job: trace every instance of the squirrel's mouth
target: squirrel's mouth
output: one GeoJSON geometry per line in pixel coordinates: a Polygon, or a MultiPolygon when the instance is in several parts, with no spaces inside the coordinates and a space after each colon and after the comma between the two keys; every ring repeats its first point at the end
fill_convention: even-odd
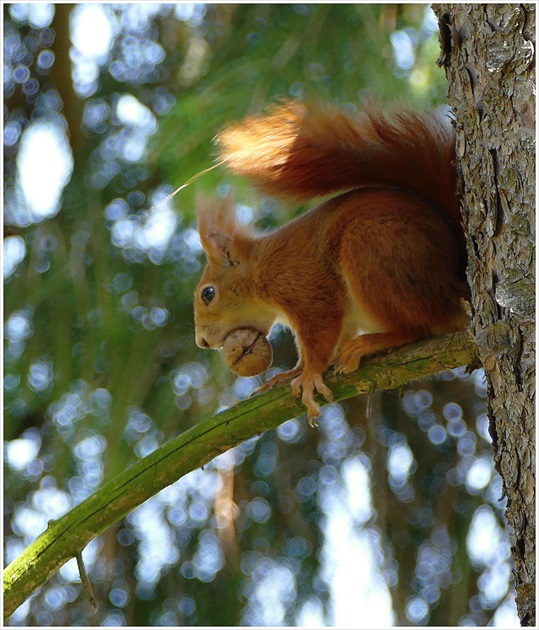
{"type": "Polygon", "coordinates": [[[196,331],[195,339],[197,346],[203,349],[213,349],[217,350],[222,348],[226,338],[237,326],[229,329],[205,327],[200,331],[196,331]]]}
{"type": "Polygon", "coordinates": [[[225,339],[227,335],[224,336],[221,340],[217,342],[213,341],[208,341],[207,336],[196,334],[196,345],[203,349],[218,349],[222,348],[225,339]]]}
{"type": "Polygon", "coordinates": [[[253,329],[267,337],[269,333],[269,329],[256,323],[246,323],[242,325],[235,325],[229,329],[225,330],[214,331],[208,328],[205,328],[201,331],[196,333],[195,337],[196,345],[203,349],[215,349],[217,350],[222,348],[227,337],[234,331],[240,329],[253,329]]]}

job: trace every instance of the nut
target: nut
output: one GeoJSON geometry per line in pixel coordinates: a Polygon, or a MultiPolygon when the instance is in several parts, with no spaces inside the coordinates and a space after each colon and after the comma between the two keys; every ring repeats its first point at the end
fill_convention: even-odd
{"type": "Polygon", "coordinates": [[[227,366],[234,374],[241,376],[254,376],[268,369],[272,362],[273,356],[272,348],[266,337],[258,330],[251,328],[239,328],[230,332],[225,339],[223,347],[224,359],[227,366]]]}

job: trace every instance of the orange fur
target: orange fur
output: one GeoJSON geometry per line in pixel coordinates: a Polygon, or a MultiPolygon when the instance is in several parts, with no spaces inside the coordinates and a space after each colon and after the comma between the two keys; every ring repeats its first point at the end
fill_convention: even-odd
{"type": "Polygon", "coordinates": [[[389,119],[375,110],[354,118],[330,107],[316,108],[293,102],[276,107],[266,115],[253,116],[222,131],[217,138],[223,162],[235,172],[248,177],[268,193],[305,199],[337,192],[341,193],[272,233],[260,235],[237,223],[230,198],[217,205],[199,204],[197,211],[199,231],[208,262],[195,295],[195,320],[198,344],[204,347],[221,347],[226,334],[236,327],[252,326],[267,334],[275,321],[282,321],[295,332],[299,358],[298,365],[288,373],[269,380],[265,388],[291,379],[293,394],[301,394],[312,423],[319,414],[315,391],[329,398],[331,393],[322,381],[322,374],[333,360],[341,371],[355,370],[364,355],[381,349],[396,347],[425,336],[463,328],[467,323],[460,299],[467,297],[465,249],[461,226],[454,165],[454,135],[450,126],[431,113],[400,112],[389,119]],[[215,298],[207,305],[202,299],[202,290],[209,285],[215,289],[215,298]]]}

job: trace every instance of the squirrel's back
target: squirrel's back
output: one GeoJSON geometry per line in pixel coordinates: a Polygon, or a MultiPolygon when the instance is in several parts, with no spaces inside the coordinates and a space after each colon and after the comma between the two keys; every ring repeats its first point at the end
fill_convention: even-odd
{"type": "Polygon", "coordinates": [[[446,214],[455,227],[463,260],[466,256],[461,227],[460,203],[456,187],[455,152],[455,134],[450,122],[433,112],[418,113],[403,109],[388,116],[373,107],[358,115],[349,115],[334,107],[308,105],[292,100],[272,108],[267,114],[253,115],[224,129],[216,138],[222,162],[236,173],[250,178],[260,188],[269,194],[307,200],[319,196],[357,188],[368,187],[399,189],[419,196],[446,214]]]}

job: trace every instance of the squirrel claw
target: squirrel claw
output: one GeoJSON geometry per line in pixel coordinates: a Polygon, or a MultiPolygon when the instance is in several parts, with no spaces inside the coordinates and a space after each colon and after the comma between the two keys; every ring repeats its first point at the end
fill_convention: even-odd
{"type": "Polygon", "coordinates": [[[335,372],[338,374],[348,374],[353,372],[357,370],[361,361],[356,360],[352,360],[346,361],[340,359],[340,357],[335,366],[335,372]]]}
{"type": "Polygon", "coordinates": [[[266,391],[267,391],[273,387],[274,386],[267,381],[257,388],[251,392],[249,396],[250,398],[260,394],[266,391]]]}
{"type": "Polygon", "coordinates": [[[361,362],[362,354],[348,350],[348,352],[345,346],[340,352],[335,363],[335,372],[339,374],[348,374],[357,370],[361,362]]]}
{"type": "Polygon", "coordinates": [[[308,420],[309,426],[311,426],[313,428],[317,428],[318,426],[318,416],[308,416],[308,420]]]}
{"type": "Polygon", "coordinates": [[[253,391],[250,395],[250,397],[260,394],[280,385],[289,383],[293,379],[298,376],[301,372],[301,368],[295,368],[276,374],[270,378],[264,383],[253,391]]]}
{"type": "Polygon", "coordinates": [[[330,388],[326,386],[320,374],[307,375],[303,372],[291,382],[292,393],[295,398],[301,395],[301,399],[307,410],[308,421],[310,426],[313,427],[319,426],[317,420],[320,415],[320,407],[314,399],[315,392],[319,392],[329,403],[333,398],[333,394],[330,388]]]}

